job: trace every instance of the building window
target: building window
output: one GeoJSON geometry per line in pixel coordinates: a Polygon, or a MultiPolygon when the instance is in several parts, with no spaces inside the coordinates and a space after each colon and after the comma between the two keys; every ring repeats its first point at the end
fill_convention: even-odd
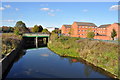
{"type": "Polygon", "coordinates": [[[84,26],[81,27],[84,28],[84,26]]]}

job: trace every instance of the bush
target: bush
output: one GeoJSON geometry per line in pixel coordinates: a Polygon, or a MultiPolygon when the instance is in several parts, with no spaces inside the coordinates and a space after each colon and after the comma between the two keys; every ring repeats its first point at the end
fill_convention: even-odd
{"type": "Polygon", "coordinates": [[[47,46],[58,54],[62,56],[78,57],[82,58],[88,61],[93,64],[102,68],[105,69],[113,74],[117,75],[117,76],[119,75],[115,73],[118,73],[118,68],[116,68],[118,65],[118,45],[114,43],[110,43],[99,41],[86,39],[76,38],[69,37],[65,36],[61,36],[59,37],[55,34],[53,35],[51,35],[52,40],[50,41],[53,43],[48,43],[49,45],[47,46]],[[110,67],[105,67],[108,66],[110,67]]]}

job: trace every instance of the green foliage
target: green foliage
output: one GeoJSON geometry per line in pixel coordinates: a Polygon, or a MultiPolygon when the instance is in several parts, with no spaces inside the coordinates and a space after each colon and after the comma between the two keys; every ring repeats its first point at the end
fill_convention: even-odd
{"type": "Polygon", "coordinates": [[[50,40],[53,41],[57,39],[58,39],[58,34],[54,33],[53,32],[50,36],[50,40]]]}
{"type": "Polygon", "coordinates": [[[56,34],[52,34],[50,38],[51,38],[48,44],[48,47],[56,53],[60,55],[61,56],[65,56],[76,57],[81,58],[91,63],[96,66],[100,67],[117,76],[118,76],[118,49],[118,45],[114,43],[109,43],[100,41],[96,41],[87,39],[74,38],[65,36],[62,36],[55,38],[56,34]]]}
{"type": "Polygon", "coordinates": [[[56,29],[52,31],[52,33],[61,34],[61,30],[57,29],[56,29]]]}
{"type": "Polygon", "coordinates": [[[111,33],[111,37],[114,41],[114,37],[118,35],[117,34],[114,28],[111,33]]]}
{"type": "Polygon", "coordinates": [[[20,34],[23,34],[23,33],[29,32],[29,29],[26,27],[25,23],[23,23],[22,21],[19,21],[16,23],[15,28],[16,31],[19,30],[19,32],[20,34]],[[18,29],[16,30],[16,29],[18,29]]]}
{"type": "Polygon", "coordinates": [[[18,28],[16,27],[14,31],[15,34],[18,35],[20,34],[20,32],[18,28]]]}
{"type": "Polygon", "coordinates": [[[23,21],[18,21],[15,26],[16,27],[26,27],[25,23],[21,22],[23,21]]]}
{"type": "Polygon", "coordinates": [[[38,33],[36,32],[42,32],[43,29],[41,25],[37,26],[39,25],[35,25],[33,29],[32,28],[32,32],[38,33]]]}
{"type": "Polygon", "coordinates": [[[12,33],[3,33],[2,36],[2,52],[1,52],[4,57],[7,53],[10,53],[13,49],[17,47],[22,37],[20,35],[16,35],[12,33]]]}
{"type": "Polygon", "coordinates": [[[2,32],[5,33],[13,32],[14,30],[14,28],[12,27],[2,26],[2,32]]]}
{"type": "Polygon", "coordinates": [[[42,32],[43,33],[50,34],[50,33],[47,29],[43,29],[42,32]]]}
{"type": "Polygon", "coordinates": [[[87,32],[87,38],[89,38],[93,39],[95,35],[94,32],[87,32]]]}

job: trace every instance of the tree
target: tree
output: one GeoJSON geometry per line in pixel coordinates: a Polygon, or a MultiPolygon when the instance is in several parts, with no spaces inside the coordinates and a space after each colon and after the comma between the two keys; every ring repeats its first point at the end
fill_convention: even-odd
{"type": "Polygon", "coordinates": [[[95,35],[94,32],[87,32],[87,38],[89,38],[93,39],[95,35]]]}
{"type": "Polygon", "coordinates": [[[61,30],[57,29],[53,30],[52,32],[57,34],[61,34],[61,30]]]}
{"type": "Polygon", "coordinates": [[[43,28],[42,33],[46,33],[49,34],[50,32],[46,29],[44,29],[43,28]]]}
{"type": "Polygon", "coordinates": [[[15,34],[18,35],[20,34],[20,32],[18,28],[16,27],[14,31],[15,34]]]}
{"type": "Polygon", "coordinates": [[[13,32],[14,30],[14,28],[12,27],[2,26],[2,32],[5,33],[13,32]]]}
{"type": "Polygon", "coordinates": [[[114,37],[118,35],[117,34],[114,28],[111,33],[111,37],[114,41],[114,37]]]}
{"type": "Polygon", "coordinates": [[[32,30],[32,32],[38,33],[36,32],[42,32],[43,28],[40,24],[39,26],[37,25],[36,24],[32,30]]]}
{"type": "Polygon", "coordinates": [[[72,35],[74,33],[74,29],[72,28],[70,28],[69,35],[72,35]]]}
{"type": "Polygon", "coordinates": [[[28,28],[26,27],[25,23],[21,22],[23,21],[18,21],[15,26],[15,29],[18,29],[20,34],[27,33],[25,32],[30,32],[28,28]]]}

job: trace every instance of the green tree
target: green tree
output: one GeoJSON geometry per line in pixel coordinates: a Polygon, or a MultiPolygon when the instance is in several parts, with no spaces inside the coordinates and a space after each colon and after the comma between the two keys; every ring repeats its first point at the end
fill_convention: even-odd
{"type": "Polygon", "coordinates": [[[20,33],[19,29],[17,27],[14,29],[14,33],[17,35],[21,34],[20,33]]]}
{"type": "Polygon", "coordinates": [[[44,29],[43,28],[42,33],[46,33],[49,34],[50,32],[46,29],[44,29]]]}
{"type": "Polygon", "coordinates": [[[114,41],[114,37],[118,35],[117,34],[114,28],[111,33],[111,37],[114,41]]]}
{"type": "Polygon", "coordinates": [[[87,38],[89,38],[93,39],[95,35],[94,32],[87,32],[87,38]]]}
{"type": "Polygon", "coordinates": [[[20,34],[24,33],[29,32],[29,30],[26,26],[25,23],[21,22],[23,21],[18,21],[15,26],[15,29],[18,29],[20,34]]]}
{"type": "Polygon", "coordinates": [[[52,32],[57,34],[61,34],[61,30],[57,29],[53,30],[52,32]]]}
{"type": "Polygon", "coordinates": [[[43,28],[40,24],[39,26],[37,25],[36,24],[32,30],[32,32],[38,33],[36,32],[42,32],[43,28]]]}
{"type": "Polygon", "coordinates": [[[5,33],[13,32],[14,30],[14,28],[12,27],[2,26],[2,32],[5,33]]]}

